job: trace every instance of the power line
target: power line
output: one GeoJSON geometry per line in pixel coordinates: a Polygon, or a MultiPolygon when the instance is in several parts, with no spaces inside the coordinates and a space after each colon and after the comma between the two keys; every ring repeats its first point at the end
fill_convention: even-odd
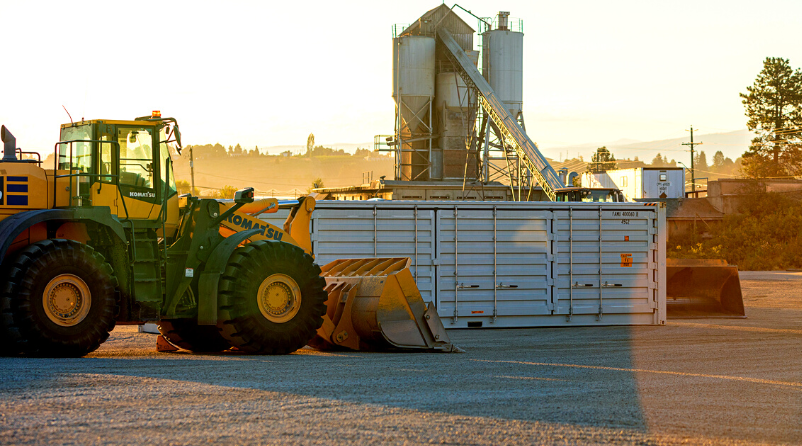
{"type": "Polygon", "coordinates": [[[686,145],[690,146],[691,158],[691,172],[692,192],[695,192],[694,159],[694,146],[703,144],[702,142],[694,143],[693,138],[693,128],[691,125],[690,132],[690,143],[682,143],[682,145],[686,145]]]}

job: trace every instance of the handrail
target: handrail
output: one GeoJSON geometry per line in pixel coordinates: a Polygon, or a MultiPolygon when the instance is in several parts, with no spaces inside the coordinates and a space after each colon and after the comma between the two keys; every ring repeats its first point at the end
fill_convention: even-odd
{"type": "Polygon", "coordinates": [[[32,161],[38,163],[38,164],[40,168],[43,162],[41,158],[41,154],[38,152],[34,152],[22,151],[22,149],[21,148],[17,148],[15,153],[19,154],[19,158],[17,158],[21,161],[32,161]],[[38,160],[28,159],[26,160],[22,159],[23,155],[36,155],[37,159],[38,160]]]}
{"type": "MultiPolygon", "coordinates": [[[[119,142],[110,140],[68,140],[55,143],[54,148],[55,157],[54,155],[53,208],[57,208],[57,179],[61,178],[84,177],[113,178],[116,187],[126,215],[125,220],[130,220],[130,218],[125,201],[124,197],[120,189],[119,175],[107,174],[72,173],[73,159],[73,144],[78,142],[89,143],[110,144],[116,149],[113,158],[119,161],[120,147],[119,142]],[[68,174],[64,175],[57,175],[59,161],[62,157],[59,152],[59,145],[69,144],[69,165],[68,174]]],[[[72,207],[72,199],[73,199],[71,187],[72,185],[70,180],[70,192],[69,196],[68,207],[72,207]]]]}

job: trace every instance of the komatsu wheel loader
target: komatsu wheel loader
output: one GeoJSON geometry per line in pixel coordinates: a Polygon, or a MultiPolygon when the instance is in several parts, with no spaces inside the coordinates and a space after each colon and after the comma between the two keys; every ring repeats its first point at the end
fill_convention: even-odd
{"type": "MultiPolygon", "coordinates": [[[[25,159],[12,134],[3,126],[4,155],[0,167],[0,351],[4,355],[82,356],[98,348],[117,323],[132,324],[156,321],[163,336],[173,345],[197,352],[216,352],[234,348],[246,353],[285,354],[299,349],[316,337],[316,346],[363,348],[376,345],[450,351],[452,347],[435,319],[434,332],[423,322],[425,309],[414,305],[416,288],[398,296],[359,296],[355,289],[350,298],[409,311],[381,312],[370,304],[347,318],[379,326],[373,335],[363,336],[363,343],[352,327],[340,324],[326,305],[338,306],[326,290],[327,284],[313,258],[308,223],[315,204],[314,196],[297,201],[282,229],[251,216],[279,210],[277,199],[255,200],[252,187],[238,191],[232,203],[177,194],[171,159],[172,146],[180,153],[181,143],[177,120],[156,113],[130,121],[93,120],[62,124],[52,169],[43,168],[41,160],[25,159]],[[418,335],[385,333],[380,325],[395,326],[399,323],[418,335]],[[381,338],[384,342],[371,342],[370,336],[381,338]]],[[[381,268],[374,268],[369,275],[382,275],[381,268]]],[[[385,278],[404,271],[386,271],[385,278]]],[[[379,265],[382,259],[362,259],[379,265]]]]}

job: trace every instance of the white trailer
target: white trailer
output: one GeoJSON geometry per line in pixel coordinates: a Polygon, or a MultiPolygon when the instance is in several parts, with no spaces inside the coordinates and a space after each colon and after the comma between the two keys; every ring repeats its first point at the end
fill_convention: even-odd
{"type": "Polygon", "coordinates": [[[680,167],[641,167],[626,169],[611,170],[601,173],[593,173],[587,172],[582,175],[581,179],[583,187],[594,187],[617,188],[621,190],[628,201],[643,199],[672,198],[683,198],[685,191],[685,169],[680,167]]]}
{"type": "MultiPolygon", "coordinates": [[[[373,257],[411,257],[411,269],[424,300],[434,302],[446,328],[664,324],[666,319],[665,243],[666,239],[665,210],[663,203],[437,202],[384,201],[319,201],[313,214],[310,228],[316,262],[321,266],[335,259],[373,257]]],[[[287,210],[274,214],[261,214],[262,219],[281,225],[287,210]]]]}

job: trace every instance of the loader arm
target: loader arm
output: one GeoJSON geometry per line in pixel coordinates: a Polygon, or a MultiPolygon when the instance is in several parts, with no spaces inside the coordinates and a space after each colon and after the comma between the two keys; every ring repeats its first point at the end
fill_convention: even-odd
{"type": "MultiPolygon", "coordinates": [[[[316,201],[313,195],[302,197],[297,204],[293,206],[291,212],[281,229],[254,216],[264,213],[275,213],[278,209],[278,201],[274,198],[258,200],[248,204],[236,210],[227,218],[222,221],[220,232],[224,237],[243,231],[257,229],[261,231],[249,237],[250,241],[268,240],[285,242],[300,247],[308,254],[313,255],[309,227],[309,223],[315,207],[316,201]]],[[[227,210],[236,205],[230,202],[220,202],[221,211],[227,210]]]]}

